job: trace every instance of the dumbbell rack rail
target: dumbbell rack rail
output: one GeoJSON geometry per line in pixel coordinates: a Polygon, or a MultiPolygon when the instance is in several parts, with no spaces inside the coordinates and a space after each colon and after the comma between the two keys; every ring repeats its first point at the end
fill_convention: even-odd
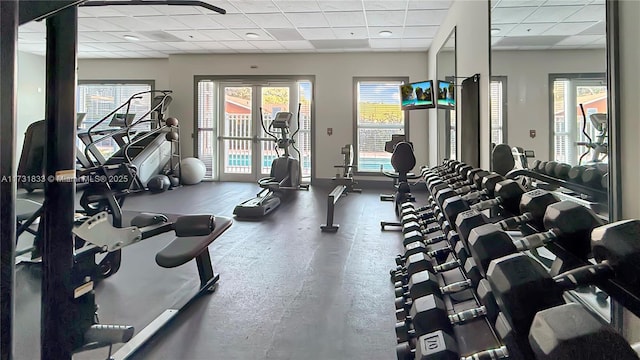
{"type": "Polygon", "coordinates": [[[546,182],[550,184],[557,185],[573,191],[599,199],[607,198],[608,194],[604,191],[595,189],[579,184],[570,182],[543,174],[534,172],[527,169],[515,169],[506,174],[506,178],[515,180],[518,176],[523,176],[546,182]]]}

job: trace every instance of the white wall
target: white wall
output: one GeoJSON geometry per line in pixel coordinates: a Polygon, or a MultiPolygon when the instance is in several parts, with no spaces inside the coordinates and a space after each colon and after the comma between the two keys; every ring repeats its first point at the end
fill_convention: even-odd
{"type": "Polygon", "coordinates": [[[24,134],[28,126],[33,122],[44,119],[45,113],[45,89],[46,79],[45,74],[46,70],[44,57],[18,51],[17,113],[16,140],[16,161],[19,161],[20,156],[24,140],[24,134]]]}
{"type": "MultiPolygon", "coordinates": [[[[331,178],[336,174],[332,165],[341,163],[340,147],[353,142],[353,77],[398,76],[409,76],[412,82],[427,79],[427,52],[408,53],[280,54],[206,55],[172,55],[167,61],[135,60],[79,60],[79,77],[80,80],[111,78],[125,79],[138,78],[156,78],[156,87],[168,87],[175,92],[169,113],[181,120],[182,148],[184,155],[191,155],[193,150],[193,140],[189,134],[193,134],[194,115],[194,75],[315,75],[315,155],[314,164],[316,178],[331,178]],[[333,127],[333,136],[328,136],[326,130],[333,127]],[[252,69],[252,64],[258,68],[252,69]]],[[[412,111],[410,115],[410,137],[414,144],[418,164],[425,164],[427,160],[427,111],[412,111]]]]}
{"type": "Polygon", "coordinates": [[[542,160],[550,160],[550,139],[549,110],[551,105],[549,101],[549,74],[556,73],[606,73],[606,54],[605,49],[594,49],[592,50],[557,50],[535,51],[492,51],[491,56],[491,76],[507,76],[507,133],[506,143],[512,146],[520,146],[526,149],[535,151],[536,158],[542,160]],[[529,135],[529,130],[536,130],[536,137],[532,139],[529,135]]]}
{"type": "MultiPolygon", "coordinates": [[[[436,74],[436,55],[438,50],[444,44],[452,30],[456,26],[456,49],[457,77],[468,77],[477,73],[480,74],[480,147],[480,168],[490,168],[490,133],[489,78],[489,1],[457,0],[452,5],[436,36],[433,41],[429,53],[429,78],[434,78],[436,74]]],[[[436,165],[439,159],[432,154],[437,152],[438,137],[436,131],[431,131],[429,139],[430,166],[436,165]]],[[[430,129],[436,129],[436,109],[429,110],[430,129]]],[[[460,132],[458,132],[458,156],[460,147],[460,132]]],[[[458,104],[457,115],[458,123],[460,118],[460,110],[458,104]]],[[[460,99],[459,90],[456,97],[460,99]]]]}

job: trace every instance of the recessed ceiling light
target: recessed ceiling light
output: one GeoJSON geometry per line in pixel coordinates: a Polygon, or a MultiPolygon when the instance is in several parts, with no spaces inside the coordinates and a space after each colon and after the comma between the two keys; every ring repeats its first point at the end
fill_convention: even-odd
{"type": "Polygon", "coordinates": [[[496,27],[492,28],[491,29],[491,33],[492,35],[496,35],[500,33],[501,31],[501,29],[499,28],[494,28],[496,27]]]}
{"type": "Polygon", "coordinates": [[[138,41],[141,40],[137,37],[132,35],[124,35],[123,38],[127,40],[134,41],[138,41]]]}
{"type": "Polygon", "coordinates": [[[247,38],[257,38],[260,36],[257,33],[249,32],[245,34],[247,38]]]}
{"type": "Polygon", "coordinates": [[[392,36],[392,32],[387,30],[383,30],[379,32],[379,36],[385,37],[389,37],[392,36]]]}

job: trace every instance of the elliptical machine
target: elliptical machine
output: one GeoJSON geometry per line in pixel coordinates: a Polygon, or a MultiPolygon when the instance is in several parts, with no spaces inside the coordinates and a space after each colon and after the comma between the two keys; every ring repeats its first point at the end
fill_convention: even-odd
{"type": "Polygon", "coordinates": [[[240,218],[259,218],[265,216],[275,210],[281,204],[281,199],[286,192],[293,190],[308,190],[309,184],[301,184],[301,168],[299,160],[291,156],[289,149],[290,145],[301,159],[301,153],[295,146],[295,137],[300,128],[300,112],[301,104],[298,104],[297,125],[296,131],[289,137],[290,125],[293,115],[291,112],[278,112],[269,125],[269,129],[264,126],[262,108],[260,108],[261,125],[266,134],[274,138],[276,145],[275,149],[278,156],[271,164],[270,176],[259,179],[258,184],[262,189],[255,198],[243,202],[235,207],[233,214],[240,218]],[[269,130],[278,129],[280,132],[280,138],[273,132],[269,130]],[[278,149],[283,149],[283,155],[278,155],[278,149]]]}

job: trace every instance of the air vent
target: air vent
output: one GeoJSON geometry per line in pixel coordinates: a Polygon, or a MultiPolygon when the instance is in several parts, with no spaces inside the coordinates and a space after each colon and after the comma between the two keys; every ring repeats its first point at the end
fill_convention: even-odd
{"type": "Polygon", "coordinates": [[[277,40],[282,41],[288,41],[305,40],[303,36],[295,29],[287,29],[284,28],[280,29],[265,29],[271,36],[277,40]]]}
{"type": "Polygon", "coordinates": [[[368,39],[340,39],[336,40],[310,40],[310,43],[317,49],[328,49],[332,50],[351,48],[368,48],[370,47],[368,39]]]}
{"type": "Polygon", "coordinates": [[[136,33],[139,34],[151,40],[157,41],[168,42],[184,42],[184,40],[166,32],[160,31],[140,31],[136,33]]]}

